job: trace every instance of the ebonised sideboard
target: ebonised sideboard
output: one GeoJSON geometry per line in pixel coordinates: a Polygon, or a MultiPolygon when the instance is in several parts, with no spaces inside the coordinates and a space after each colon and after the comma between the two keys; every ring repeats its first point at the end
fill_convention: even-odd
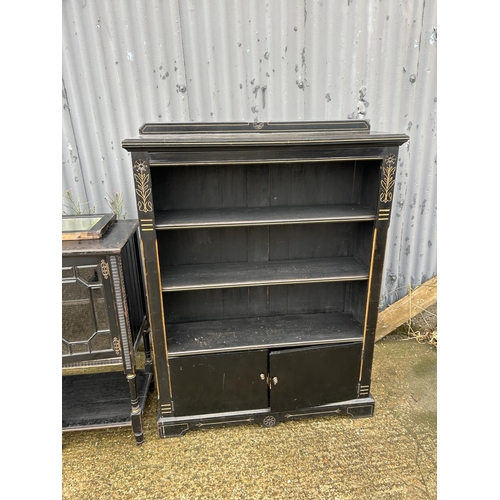
{"type": "Polygon", "coordinates": [[[286,420],[329,415],[372,416],[375,402],[370,392],[372,361],[387,232],[390,223],[399,147],[409,139],[406,135],[372,132],[367,121],[328,122],[143,124],[138,136],[123,140],[122,147],[131,153],[151,326],[158,400],[157,426],[160,437],[182,436],[187,430],[250,423],[271,426],[286,420]]]}
{"type": "Polygon", "coordinates": [[[143,277],[139,255],[138,220],[121,220],[115,222],[100,239],[63,241],[62,250],[62,431],[69,431],[126,426],[132,426],[137,445],[144,441],[142,415],[153,375],[150,347],[150,336],[143,277]],[[143,341],[145,364],[140,370],[136,365],[136,354],[143,341]]]}

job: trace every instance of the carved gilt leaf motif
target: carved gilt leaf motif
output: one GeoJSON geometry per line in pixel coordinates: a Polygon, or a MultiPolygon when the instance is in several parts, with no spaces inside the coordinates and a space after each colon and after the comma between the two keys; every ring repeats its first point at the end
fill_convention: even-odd
{"type": "Polygon", "coordinates": [[[383,168],[381,187],[380,201],[386,203],[392,201],[392,190],[394,186],[395,182],[395,176],[396,166],[395,168],[396,159],[395,155],[388,155],[385,159],[385,164],[383,168]]]}
{"type": "Polygon", "coordinates": [[[151,189],[149,186],[149,180],[150,176],[147,172],[147,167],[145,162],[141,160],[135,161],[134,167],[135,171],[134,176],[136,183],[136,188],[135,190],[138,197],[137,205],[139,210],[140,211],[145,213],[152,212],[153,208],[151,198],[151,189]]]}

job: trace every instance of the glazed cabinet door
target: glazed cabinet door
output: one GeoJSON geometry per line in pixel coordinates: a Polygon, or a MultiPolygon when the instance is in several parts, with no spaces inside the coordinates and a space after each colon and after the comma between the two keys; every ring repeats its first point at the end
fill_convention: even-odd
{"type": "Polygon", "coordinates": [[[169,362],[172,385],[174,409],[175,416],[198,415],[268,408],[268,389],[267,385],[268,361],[268,350],[262,350],[226,353],[186,356],[170,358],[169,362]]]}
{"type": "Polygon", "coordinates": [[[116,329],[114,312],[111,280],[109,266],[105,259],[98,257],[79,257],[77,258],[64,258],[62,264],[62,356],[63,364],[92,360],[113,358],[121,356],[120,345],[116,329]]]}
{"type": "Polygon", "coordinates": [[[362,344],[359,342],[307,348],[296,348],[271,351],[270,356],[270,395],[271,411],[285,411],[318,406],[357,398],[357,392],[360,368],[362,344]]]}

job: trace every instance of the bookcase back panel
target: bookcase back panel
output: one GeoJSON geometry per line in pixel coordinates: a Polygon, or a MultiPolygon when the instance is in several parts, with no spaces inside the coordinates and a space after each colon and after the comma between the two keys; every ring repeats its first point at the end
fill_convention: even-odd
{"type": "Polygon", "coordinates": [[[358,230],[356,236],[355,242],[350,255],[354,256],[358,261],[369,269],[371,257],[374,237],[374,231],[375,225],[371,222],[365,222],[367,223],[358,224],[357,228],[358,230]]]}
{"type": "Polygon", "coordinates": [[[310,259],[340,257],[354,257],[365,265],[369,263],[373,230],[373,223],[369,221],[360,223],[337,223],[303,224],[243,227],[188,229],[161,231],[157,234],[161,266],[170,266],[240,262],[259,262],[295,259],[310,259]]]}
{"type": "Polygon", "coordinates": [[[357,178],[359,193],[359,199],[361,204],[376,210],[378,202],[378,191],[380,175],[380,166],[381,162],[377,160],[358,162],[358,174],[357,178]]]}
{"type": "Polygon", "coordinates": [[[291,314],[325,313],[330,312],[351,312],[347,293],[350,283],[338,282],[330,283],[312,283],[304,284],[230,288],[163,293],[163,298],[166,323],[170,324],[191,321],[232,319],[261,316],[275,316],[291,314]]]}
{"type": "Polygon", "coordinates": [[[367,161],[309,162],[243,165],[193,165],[163,168],[153,167],[151,171],[155,211],[205,208],[290,206],[359,203],[365,203],[373,207],[376,199],[375,183],[363,179],[365,170],[371,171],[369,175],[378,175],[378,161],[367,161]]]}
{"type": "Polygon", "coordinates": [[[366,305],[368,290],[368,281],[354,281],[346,284],[346,292],[345,311],[353,316],[355,320],[361,324],[365,323],[366,305]]]}

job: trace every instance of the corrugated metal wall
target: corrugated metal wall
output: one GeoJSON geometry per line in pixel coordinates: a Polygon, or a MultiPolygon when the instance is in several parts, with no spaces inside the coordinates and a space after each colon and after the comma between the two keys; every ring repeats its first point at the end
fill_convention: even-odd
{"type": "Polygon", "coordinates": [[[117,192],[124,194],[126,217],[136,217],[130,157],[120,146],[122,139],[136,135],[143,122],[327,120],[368,118],[373,130],[409,133],[410,141],[402,147],[394,203],[395,211],[389,234],[382,307],[405,295],[409,284],[418,285],[437,274],[436,251],[436,113],[437,103],[436,60],[437,41],[436,0],[135,0],[63,0],[63,42],[62,193],[71,188],[75,199],[99,211],[110,211],[105,199],[117,192]]]}

